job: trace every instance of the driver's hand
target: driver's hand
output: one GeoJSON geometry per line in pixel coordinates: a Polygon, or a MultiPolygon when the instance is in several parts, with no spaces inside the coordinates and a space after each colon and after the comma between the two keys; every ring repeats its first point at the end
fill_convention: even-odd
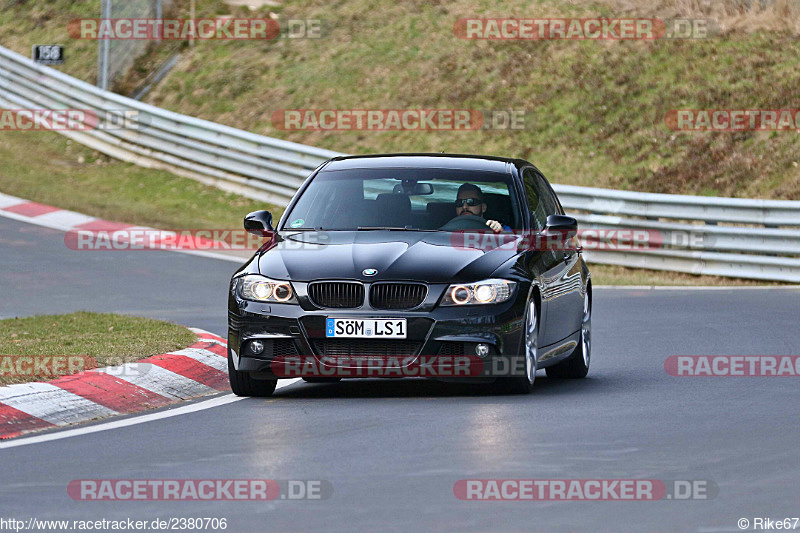
{"type": "Polygon", "coordinates": [[[502,226],[498,221],[492,220],[487,220],[486,225],[490,227],[495,233],[499,233],[502,232],[502,226]]]}

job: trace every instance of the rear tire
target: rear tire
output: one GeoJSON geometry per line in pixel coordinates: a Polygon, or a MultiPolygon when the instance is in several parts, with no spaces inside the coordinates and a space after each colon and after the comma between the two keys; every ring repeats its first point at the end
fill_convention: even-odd
{"type": "Polygon", "coordinates": [[[250,397],[267,397],[271,396],[275,389],[277,384],[277,379],[259,380],[252,378],[249,372],[235,370],[230,352],[228,355],[228,367],[229,379],[232,392],[237,396],[250,397]]]}
{"type": "Polygon", "coordinates": [[[578,345],[567,359],[553,366],[546,368],[547,378],[566,379],[579,379],[584,378],[588,374],[591,357],[591,296],[590,291],[588,288],[584,298],[583,314],[582,316],[580,341],[578,345]]]}

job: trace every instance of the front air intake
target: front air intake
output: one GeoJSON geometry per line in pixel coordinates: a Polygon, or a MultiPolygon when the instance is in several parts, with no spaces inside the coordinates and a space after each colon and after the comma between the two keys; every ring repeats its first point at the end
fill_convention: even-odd
{"type": "Polygon", "coordinates": [[[403,309],[411,309],[417,307],[422,304],[426,297],[427,293],[427,286],[420,283],[376,283],[371,286],[370,293],[370,305],[376,309],[396,310],[403,309]]]}
{"type": "Polygon", "coordinates": [[[313,282],[308,285],[308,295],[311,301],[319,307],[344,309],[347,308],[357,308],[362,306],[364,301],[364,286],[359,282],[329,281],[323,282],[313,282]]]}

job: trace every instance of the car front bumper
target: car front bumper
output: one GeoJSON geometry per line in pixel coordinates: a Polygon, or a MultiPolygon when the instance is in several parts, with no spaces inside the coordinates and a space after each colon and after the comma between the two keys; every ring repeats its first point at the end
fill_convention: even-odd
{"type": "MultiPolygon", "coordinates": [[[[362,357],[402,357],[403,364],[447,357],[466,356],[476,361],[475,347],[481,344],[488,345],[490,351],[480,358],[486,368],[490,366],[489,360],[519,355],[522,343],[522,327],[528,288],[519,285],[509,301],[500,304],[439,307],[436,303],[447,286],[430,286],[430,291],[434,303],[421,311],[394,311],[373,309],[366,306],[356,309],[319,309],[301,298],[301,304],[286,304],[264,303],[243,300],[231,292],[229,298],[229,327],[228,340],[229,352],[236,370],[260,373],[267,377],[285,377],[285,374],[274,375],[276,364],[287,357],[297,356],[314,359],[322,366],[337,366],[329,356],[336,356],[338,361],[347,360],[347,356],[362,357]],[[407,339],[333,339],[325,337],[326,318],[405,318],[407,322],[407,339]],[[249,348],[252,340],[260,340],[264,346],[263,352],[257,355],[249,348]]],[[[339,372],[336,376],[348,378],[347,372],[339,372]]]]}

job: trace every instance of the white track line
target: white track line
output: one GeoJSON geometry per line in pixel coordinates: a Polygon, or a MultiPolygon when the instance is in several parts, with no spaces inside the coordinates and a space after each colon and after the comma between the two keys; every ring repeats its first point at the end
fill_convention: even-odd
{"type": "Polygon", "coordinates": [[[208,335],[214,337],[218,337],[213,339],[205,338],[200,339],[201,342],[214,342],[219,344],[223,346],[227,346],[227,343],[224,341],[225,337],[217,335],[209,331],[198,328],[193,327],[189,327],[188,329],[199,336],[202,335],[208,335]]]}
{"type": "MultiPolygon", "coordinates": [[[[245,398],[230,394],[200,402],[159,412],[99,424],[35,436],[11,440],[4,442],[0,441],[0,449],[4,449],[33,444],[52,441],[76,436],[80,436],[103,431],[127,427],[147,422],[193,413],[239,401],[245,398]]],[[[275,390],[287,387],[301,381],[299,377],[291,380],[279,380],[275,390]]]]}
{"type": "MultiPolygon", "coordinates": [[[[227,348],[227,341],[223,340],[213,339],[215,338],[200,338],[199,342],[208,343],[214,343],[226,348],[227,348]]],[[[192,329],[191,327],[190,330],[192,329]]],[[[224,357],[226,356],[221,356],[224,357]]]]}

